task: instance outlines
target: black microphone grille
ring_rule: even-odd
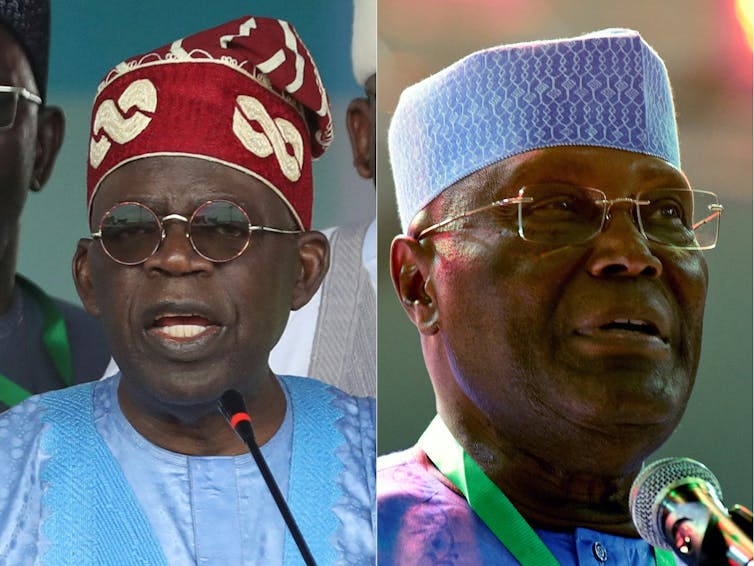
[[[244,399],[241,393],[233,389],[226,390],[218,401],[218,406],[223,414],[228,418],[233,415],[239,413],[246,413],[247,411]]]
[[[633,522],[642,538],[653,546],[673,550],[669,543],[665,540],[659,518],[660,505],[669,492],[680,485],[697,481],[706,482],[717,497],[722,500],[721,488],[717,479],[708,468],[699,462],[689,458],[671,457],[658,460],[643,468],[632,484],[629,500]]]

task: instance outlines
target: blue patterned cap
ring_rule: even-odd
[[[416,214],[453,183],[493,163],[533,149],[569,145],[587,145],[621,149],[659,157],[680,169],[679,150],[674,108],[667,71],[660,57],[634,30],[608,29],[569,39],[530,42],[496,47],[474,53],[403,91],[389,127],[388,142],[400,217],[404,232]]]

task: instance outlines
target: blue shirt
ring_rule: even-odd
[[[384,456],[378,459],[377,471],[378,493],[378,562],[380,566],[417,565],[438,566],[519,565],[516,560],[471,508],[465,498],[443,481],[425,454],[417,448]],[[622,537],[577,527],[573,532],[558,532],[535,529],[541,539],[562,566],[580,565],[599,566],[605,563],[615,565],[655,565],[652,547],[641,539]]]
[[[300,563],[298,553],[286,547],[286,527],[251,455],[207,457],[187,456],[167,451],[145,440],[126,420],[117,401],[118,376],[98,382],[32,398],[0,416],[0,562],[11,564],[68,564],[58,551],[62,540],[84,556],[74,563],[98,564],[104,548],[101,540],[69,540],[80,536],[81,524],[91,524],[92,513],[72,514],[69,507],[77,507],[79,499],[89,501],[80,508],[96,510],[105,520],[114,515],[123,521],[122,499],[134,498],[134,520],[127,516],[124,523],[136,533],[144,522],[168,564],[265,564]],[[312,490],[322,494],[321,507],[307,505],[298,516],[290,498],[288,502],[305,536],[309,526],[327,525],[327,535],[308,542],[311,549],[323,543],[342,564],[362,564],[374,561],[374,400],[353,398],[334,388],[302,378],[282,378],[287,407],[282,426],[261,450],[284,495],[292,496],[293,485],[310,485],[297,478],[313,476]],[[114,463],[113,474],[123,478],[125,489],[113,498],[115,511],[100,511],[107,497],[79,487],[77,478],[96,466],[77,453],[87,454],[85,445],[65,450],[66,458],[56,457],[52,432],[62,428],[59,410],[52,421],[48,395],[64,408],[80,393],[91,398],[93,424],[74,429],[89,428],[92,436]],[[304,443],[311,449],[296,457],[297,435],[327,436],[305,415],[306,401],[301,404],[302,393],[315,402],[327,400],[326,411],[334,416],[338,446],[329,454]],[[129,548],[104,549],[112,554],[112,564],[132,564]],[[314,469],[292,466],[292,462],[311,462]],[[95,486],[109,485],[106,477]],[[72,468],[80,472],[66,476]],[[81,423],[80,410],[75,417]]]

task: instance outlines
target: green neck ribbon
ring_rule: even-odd
[[[72,356],[66,328],[64,318],[60,310],[50,297],[40,288],[24,277],[16,275],[16,283],[40,306],[43,316],[43,324],[42,337],[45,348],[49,355],[65,386],[70,386],[72,382]],[[30,397],[32,393],[0,373],[0,401],[11,407]]]
[[[418,444],[434,464],[463,494],[473,510],[514,557],[523,565],[550,566],[559,566],[558,562],[536,533],[501,490],[484,473],[478,465],[463,449],[447,428],[438,414],[433,420],[419,440]],[[657,566],[675,566],[676,563],[672,551],[654,548],[655,558]]]

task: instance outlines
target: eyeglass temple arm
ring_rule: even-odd
[[[302,230],[294,230],[280,229],[264,226],[259,226],[249,225],[249,231],[251,232],[256,231],[260,231],[276,233],[283,234],[299,234],[303,232]]]
[[[31,92],[24,88],[18,91],[20,96],[29,101],[41,105],[42,103],[41,97]]]
[[[508,205],[517,204],[524,202],[524,197],[517,197],[507,198],[498,200],[486,205],[465,212],[459,215],[451,217],[430,226],[421,231],[416,237],[416,241],[420,240],[436,230],[445,226],[453,222],[470,216],[491,208]]]
[[[709,207],[713,212],[709,215],[703,219],[693,224],[692,229],[695,230],[701,226],[713,220],[721,215],[724,209],[722,205],[718,204],[714,204]]]
[[[34,93],[23,87],[7,86],[0,86],[0,92],[5,92],[12,93],[36,104],[42,104],[42,100],[40,96]]]

